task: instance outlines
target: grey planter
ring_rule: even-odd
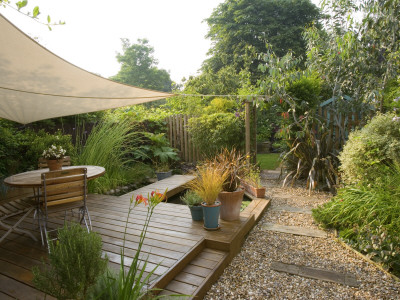
[[[157,178],[159,181],[167,178],[172,176],[172,170],[171,170],[167,172],[156,172]]]

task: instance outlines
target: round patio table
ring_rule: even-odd
[[[49,171],[48,167],[43,169],[35,170],[17,174],[11,176],[4,179],[4,183],[10,186],[16,187],[27,188],[31,187],[34,188],[41,187],[42,183],[41,174]],[[89,180],[94,179],[101,176],[105,173],[105,168],[99,166],[83,165],[81,166],[67,166],[62,168],[63,170],[67,169],[80,168],[87,168],[87,179]]]
[[[39,191],[42,186],[42,181],[41,174],[49,171],[49,169],[47,168],[31,171],[30,171],[13,175],[4,179],[4,183],[10,186],[20,188],[33,188],[34,194],[34,198],[39,202]],[[21,222],[31,213],[35,210],[35,206],[30,203],[28,207],[21,208],[17,211],[10,214],[5,215],[0,218],[0,227],[6,228],[7,232],[0,237],[0,243],[13,231],[20,233],[26,234],[31,237],[35,241],[37,241],[36,237],[28,230],[24,229],[18,227]],[[102,176],[105,172],[105,168],[98,166],[83,165],[85,166],[67,166],[62,168],[63,170],[67,169],[82,168],[87,168],[87,178],[88,180],[96,178]],[[8,218],[17,215],[24,214],[14,225],[9,225],[2,221]]]

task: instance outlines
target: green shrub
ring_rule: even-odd
[[[348,140],[339,156],[339,159],[341,164],[340,169],[342,172],[342,178],[345,183],[370,182],[374,182],[380,174],[380,163],[387,164],[392,164],[396,162],[400,162],[400,122],[392,112],[385,114],[378,114],[364,127],[351,133]]]
[[[381,263],[396,274],[400,274],[400,241],[398,237],[400,230],[400,165],[388,166],[384,164],[380,164],[375,167],[380,173],[379,179],[372,183],[355,185],[350,185],[344,188],[338,190],[338,194],[329,202],[313,210],[313,215],[314,219],[325,227],[330,228],[335,228],[340,230],[340,236],[345,239],[348,243],[373,259]]]
[[[27,131],[27,137],[28,135],[30,145],[26,155],[31,158],[32,158],[36,165],[38,160],[42,155],[43,151],[50,148],[53,145],[60,146],[67,151],[65,155],[70,156],[75,156],[75,151],[74,147],[72,143],[72,137],[69,135],[64,135],[59,131],[54,134],[47,133],[43,129],[36,132],[32,131]]]
[[[215,156],[217,153],[221,152],[224,147],[230,150],[234,148],[239,149],[243,149],[244,145],[244,132],[245,134],[244,121],[240,117],[236,117],[234,113],[214,113],[216,114],[205,115],[189,119],[189,131],[192,137],[194,144],[198,147],[200,152],[207,157]]]
[[[85,299],[89,291],[90,287],[96,283],[98,277],[106,271],[107,261],[102,259],[102,243],[101,238],[96,232],[88,232],[78,224],[69,224],[58,230],[58,240],[49,244],[50,249],[49,254],[49,266],[44,261],[41,267],[33,267],[33,282],[37,288],[59,299]]]
[[[72,144],[70,135],[63,135],[60,131],[55,134],[50,134],[41,129],[37,132],[30,129],[20,129],[14,124],[5,120],[0,120],[0,178],[8,176],[17,173],[30,170],[37,169],[38,161],[44,150],[49,148],[53,144],[60,145],[67,150],[66,156],[67,155],[73,156],[75,152]]]

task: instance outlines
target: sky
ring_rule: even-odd
[[[202,63],[207,57],[206,53],[211,48],[211,41],[205,38],[208,31],[208,25],[204,21],[223,0],[111,0],[28,0],[30,6],[23,11],[30,11],[29,7],[39,6],[42,14],[38,17],[45,22],[47,15],[51,16],[52,22],[65,21],[66,25],[52,26],[52,32],[44,25],[40,24],[8,7],[0,7],[0,13],[21,30],[32,37],[37,38],[38,42],[54,53],[73,64],[86,70],[108,78],[118,73],[120,66],[116,58],[117,53],[122,51],[121,38],[128,38],[132,43],[136,43],[138,39],[146,38],[154,49],[154,57],[159,61],[158,68],[167,70],[170,74],[172,80],[178,83],[192,75],[197,75]],[[11,0],[13,7],[16,0]],[[317,0],[312,1],[317,4]]]

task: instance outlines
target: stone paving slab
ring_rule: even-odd
[[[266,230],[279,232],[292,234],[296,235],[300,235],[312,237],[323,238],[327,238],[327,234],[326,232],[322,230],[306,228],[297,226],[289,226],[281,225],[270,223],[264,223],[262,226],[263,230]]]
[[[353,287],[358,287],[359,283],[357,282],[356,277],[352,274],[339,273],[334,271],[316,268],[297,265],[291,264],[287,264],[275,261],[271,263],[271,269],[276,271],[289,273],[290,274],[316,279],[332,282],[338,283],[343,285],[347,285]]]
[[[274,206],[269,209],[272,211],[290,212],[296,213],[310,214],[312,214],[311,208],[303,208],[291,206]]]

